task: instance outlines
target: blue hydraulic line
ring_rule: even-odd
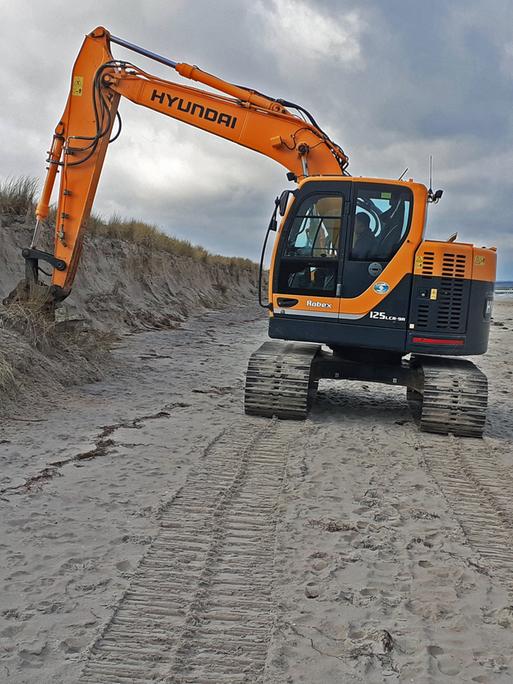
[[[155,53],[150,51],[117,37],[110,35],[110,41],[126,48],[163,64],[171,67],[175,69],[178,63]]]

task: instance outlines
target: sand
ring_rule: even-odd
[[[323,682],[513,682],[513,478],[511,471],[513,420],[511,396],[513,305],[502,301],[496,305],[490,353],[477,361],[489,377],[491,388],[489,419],[483,440],[421,434],[408,411],[404,390],[356,383],[323,381],[315,407],[305,424],[246,417],[242,412],[243,378],[248,355],[266,338],[266,320],[258,310],[242,307],[189,319],[177,329],[145,332],[124,337],[115,350],[116,368],[102,381],[65,390],[57,403],[34,407],[29,419],[3,422],[0,433],[0,681],[27,684],[53,682]]]

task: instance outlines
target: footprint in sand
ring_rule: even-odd
[[[431,645],[427,647],[428,654],[436,660],[437,667],[441,673],[450,676],[455,676],[459,674],[461,670],[461,664],[453,655],[447,655],[442,647],[435,645]]]
[[[116,563],[115,567],[121,572],[126,572],[130,570],[131,570],[132,566],[130,562],[125,560],[126,561],[121,561],[117,563]]]
[[[318,585],[314,582],[310,582],[306,584],[305,589],[305,594],[307,598],[312,599],[319,597],[320,593],[320,589]]]

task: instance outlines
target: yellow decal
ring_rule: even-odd
[[[415,265],[416,269],[421,270],[423,267],[424,260],[422,255],[417,255],[415,259]]]
[[[430,299],[432,300],[436,300],[437,298],[437,290],[436,288],[432,288],[430,292]]]
[[[77,96],[82,96],[83,92],[83,85],[84,77],[80,76],[75,76],[74,78],[73,76],[72,91],[72,95]]]
[[[480,255],[476,255],[474,261],[475,265],[481,266],[485,264],[485,256]]]

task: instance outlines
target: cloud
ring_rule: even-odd
[[[85,33],[102,24],[119,36],[178,61],[187,61],[226,79],[304,105],[350,155],[351,174],[395,178],[408,166],[408,175],[426,183],[429,154],[435,157],[435,183],[446,190],[442,201],[430,211],[428,235],[442,239],[457,229],[462,240],[497,244],[501,278],[513,278],[511,175],[513,164],[513,46],[511,35],[513,4],[507,0],[488,0],[485,6],[477,0],[458,3],[393,0],[257,0],[253,4],[235,0],[132,0],[94,0],[81,4],[52,0],[42,3],[22,0],[2,4],[0,136],[3,142],[0,177],[29,173],[42,177],[46,151],[67,96],[71,68]],[[106,216],[113,211],[160,224],[164,229],[217,251],[257,258],[274,197],[287,185],[283,169],[264,157],[124,101],[119,106],[125,125],[120,139],[109,149],[94,209]],[[127,57],[159,76],[186,83],[174,71],[115,46],[116,57]]]
[[[267,49],[273,52],[278,60],[278,67],[286,74],[289,70],[314,72],[324,60],[330,60],[345,68],[357,68],[362,62],[360,39],[364,24],[357,9],[345,12],[327,13],[302,0],[273,0],[265,2],[261,0],[254,5],[254,11],[260,21]]]

